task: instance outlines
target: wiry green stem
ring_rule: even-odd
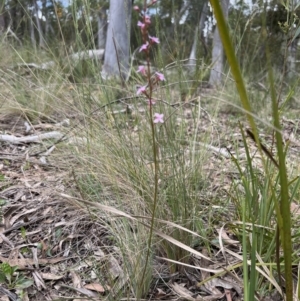
[[[158,197],[158,178],[159,166],[158,157],[157,144],[155,136],[155,125],[153,119],[152,97],[153,91],[153,84],[151,81],[151,74],[150,65],[151,65],[150,61],[149,48],[146,50],[147,70],[147,78],[149,89],[147,96],[149,100],[149,106],[150,106],[149,110],[151,130],[152,142],[153,157],[154,165],[154,187],[153,202],[153,206],[150,227],[150,231],[148,241],[148,245],[145,264],[141,280],[141,287],[144,281],[146,272],[148,265],[151,251],[151,247],[154,229],[154,225],[156,209],[157,205]],[[143,36],[144,43],[146,43],[148,39],[147,32]],[[146,13],[147,5],[147,0],[144,0],[144,13]]]

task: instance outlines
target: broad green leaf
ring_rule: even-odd
[[[27,278],[23,277],[25,278],[21,277],[23,278],[18,279],[15,285],[15,288],[18,289],[24,289],[30,287],[32,284],[33,286],[33,281],[31,279]]]

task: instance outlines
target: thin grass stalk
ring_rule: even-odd
[[[276,145],[279,163],[280,194],[280,203],[279,210],[277,218],[283,221],[282,224],[278,223],[279,227],[279,232],[281,240],[283,246],[284,258],[286,300],[291,301],[293,300],[293,288],[292,265],[292,252],[291,229],[291,219],[290,204],[288,186],[288,182],[286,166],[285,161],[285,153],[283,147],[283,142],[281,133],[281,129],[278,106],[275,89],[274,82],[272,67],[271,65],[270,52],[269,48],[267,43],[266,50],[269,80],[270,84],[270,88],[272,103],[272,112],[274,125],[275,129]]]
[[[296,292],[298,300],[300,300],[300,264],[298,264],[298,275],[297,280],[298,278],[297,283]]]
[[[251,192],[251,187],[249,187],[249,182],[243,177],[243,184],[246,190],[246,195],[243,202],[245,203],[243,207],[243,224],[243,263],[244,267],[243,271],[244,285],[245,289],[247,286],[244,297],[246,301],[250,300],[254,300],[256,285],[256,260],[257,240],[255,230],[255,222],[252,217],[252,240],[249,245],[251,251],[250,256],[251,265],[250,268],[250,281],[248,284],[248,275],[247,252],[247,234],[245,231],[245,223],[248,222],[249,216],[249,212],[246,217],[247,211],[247,207],[250,211],[252,206],[251,207],[252,202],[251,201],[252,197]],[[246,152],[247,164],[249,168],[251,178],[253,182],[251,182],[252,190],[254,190],[254,182],[255,176],[253,168],[250,154],[245,135],[243,130],[241,124],[239,126],[242,134],[243,144]],[[241,176],[242,175],[242,171],[237,160],[236,162]]]
[[[252,241],[250,242],[251,252],[251,260],[250,273],[249,292],[249,300],[254,300],[255,298],[256,283],[257,279],[256,264],[256,260],[257,240],[257,236],[256,231],[258,231],[257,227],[255,225],[253,221],[252,226]]]
[[[155,125],[153,119],[152,96],[153,90],[153,86],[151,82],[150,57],[148,48],[146,52],[147,70],[147,79],[149,86],[149,110],[151,131],[152,145],[153,156],[154,166],[154,185],[153,202],[153,206],[150,225],[150,231],[148,241],[148,245],[145,264],[142,275],[140,285],[142,288],[145,277],[146,272],[148,265],[151,249],[152,240],[154,232],[154,226],[158,196],[158,179],[159,165],[157,155],[157,147],[156,138]],[[144,11],[146,14],[147,8],[147,0],[144,0]],[[143,34],[143,42],[145,43],[147,42],[147,38],[145,34]]]
[[[250,301],[249,297],[248,266],[247,241],[247,234],[246,225],[248,222],[247,207],[247,196],[249,193],[248,184],[243,174],[243,172],[239,163],[236,158],[232,155],[231,157],[235,164],[242,178],[242,182],[245,189],[246,196],[242,198],[241,206],[242,208],[242,254],[243,262],[242,260],[243,272],[243,277],[244,297],[245,301]],[[243,142],[245,146],[247,159],[248,161],[250,156],[249,151],[246,142],[245,136],[241,126],[240,124],[240,129],[242,134]],[[250,174],[254,173],[253,172],[251,161],[250,162]]]
[[[246,198],[243,198],[242,209],[242,222],[243,220],[242,229],[242,236],[243,256],[243,273],[244,293],[244,297],[245,301],[248,301],[249,292],[248,273],[247,253],[247,241],[246,224],[247,220],[246,219]]]

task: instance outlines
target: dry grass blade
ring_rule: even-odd
[[[158,230],[154,230],[154,233],[164,239],[181,248],[195,255],[210,261],[213,262],[215,262],[214,261],[201,253],[186,245],[177,240],[170,236],[166,234],[165,234]]]
[[[74,197],[71,196],[63,193],[60,193],[59,195],[71,201],[71,202],[75,202],[76,205],[82,207],[82,206],[80,203],[91,206],[92,207],[104,210],[104,211],[112,213],[118,216],[121,216],[126,217],[132,220],[137,220],[132,216],[120,210],[114,208],[110,206],[104,205],[97,203],[88,201]]]
[[[156,221],[160,223],[168,225],[178,229],[182,230],[195,236],[204,239],[202,240],[207,240],[204,237],[195,232],[188,229],[187,228],[175,223],[170,221],[164,220],[157,218],[155,218],[155,222]],[[134,215],[133,217],[137,218],[146,219],[151,219],[151,217],[144,216],[140,216]]]

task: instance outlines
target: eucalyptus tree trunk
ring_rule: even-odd
[[[212,67],[210,75],[209,82],[212,86],[217,86],[221,84],[222,82],[223,73],[224,55],[224,50],[220,36],[219,31],[217,25],[214,32],[213,40],[212,59]],[[229,0],[220,0],[224,16],[226,19],[228,18]]]
[[[3,32],[4,34],[5,28],[5,24],[4,9],[5,2],[3,2],[1,3],[0,1],[0,36]]]
[[[104,79],[112,77],[121,76],[122,80],[126,79],[129,73],[130,63],[130,29],[132,9],[132,0],[110,0],[109,15],[109,24],[108,26],[106,43],[104,59],[104,63],[101,74]]]
[[[297,47],[299,40],[299,39],[295,38],[290,44],[288,48],[288,55],[287,59],[288,65],[288,76],[291,80],[292,79],[295,77],[296,73],[296,67],[297,51]]]
[[[31,16],[30,19],[30,35],[31,41],[33,48],[36,48],[36,44],[35,31],[35,25],[33,21],[33,16]]]
[[[10,21],[9,21],[11,28],[13,32],[16,32],[18,28],[18,23],[20,19],[20,13],[18,9],[18,7],[21,5],[18,5],[18,1],[16,0],[11,0],[9,3],[9,15]]]
[[[189,58],[188,67],[189,65],[189,70],[193,73],[194,73],[196,69],[197,49],[199,39],[199,35],[201,38],[203,35],[203,31],[205,27],[205,21],[209,12],[208,1],[205,1],[203,5],[200,17],[199,22],[196,27],[193,44],[192,47]]]
[[[5,29],[5,22],[4,15],[2,14],[0,14],[0,35],[4,33]]]
[[[43,0],[42,3],[42,12],[45,17],[45,24],[44,39],[45,37],[46,41],[49,41],[49,37],[50,31],[54,34],[54,31],[50,23],[50,19],[49,12],[47,8],[47,0]]]
[[[107,20],[106,9],[105,7],[101,7],[97,15],[97,23],[98,29],[97,36],[98,40],[97,47],[99,49],[104,49],[105,47],[106,38]]]
[[[34,9],[36,21],[36,24],[39,37],[39,45],[41,48],[45,47],[45,43],[44,39],[43,32],[39,16],[39,9],[36,0],[33,0]]]

